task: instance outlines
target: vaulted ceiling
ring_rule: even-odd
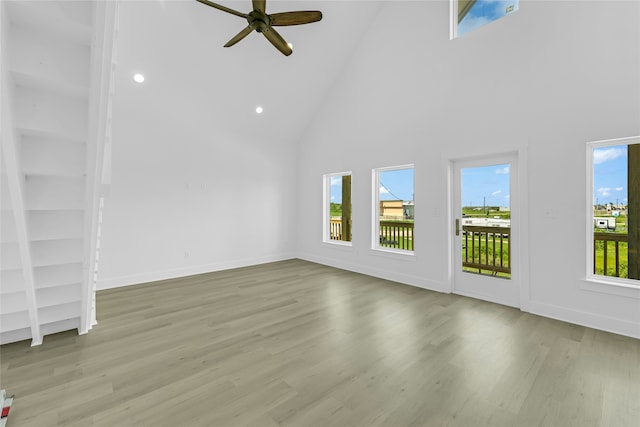
[[[114,116],[122,114],[138,114],[151,111],[158,119],[180,115],[186,126],[198,126],[204,122],[216,128],[216,134],[285,143],[292,142],[299,138],[337,77],[346,65],[382,4],[378,1],[326,1],[312,0],[290,1],[268,0],[267,14],[295,10],[322,10],[323,21],[306,25],[279,28],[280,34],[294,46],[294,53],[289,58],[281,54],[261,35],[255,32],[230,49],[222,47],[228,40],[246,26],[246,20],[191,0],[128,1],[120,3],[117,42],[116,98]],[[248,12],[253,8],[249,0],[227,1],[219,3],[242,12]],[[131,76],[138,72],[143,73],[147,79],[143,85],[135,84]],[[255,109],[259,105],[264,108],[263,114],[257,116]]]

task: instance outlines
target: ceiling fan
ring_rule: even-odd
[[[269,14],[266,13],[266,0],[252,0],[254,10],[247,14],[239,12],[235,10],[207,0],[196,0],[201,3],[223,11],[246,19],[249,25],[241,31],[224,45],[224,47],[230,47],[237,43],[248,35],[254,30],[264,35],[270,43],[274,45],[278,50],[286,56],[289,56],[292,52],[292,48],[273,27],[276,26],[285,26],[298,25],[316,22],[322,20],[322,13],[319,11],[297,11]]]

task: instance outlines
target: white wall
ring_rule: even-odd
[[[291,142],[282,141],[269,127],[269,117],[259,117],[251,110],[254,100],[247,99],[241,90],[226,103],[216,102],[223,93],[235,92],[229,83],[219,77],[220,64],[212,64],[213,49],[222,50],[218,42],[204,43],[190,19],[204,19],[208,9],[196,3],[195,14],[191,3],[167,2],[122,2],[121,6],[113,117],[113,136],[112,181],[104,208],[97,289],[127,285],[290,258],[295,256],[296,233],[295,220],[295,152]],[[226,123],[238,109],[238,103],[245,108],[244,115],[233,124]],[[133,82],[132,74],[143,70],[147,79],[141,86]],[[178,29],[185,29],[184,36],[178,40]],[[227,60],[227,67],[233,67],[233,58]]]
[[[640,134],[640,3],[620,1],[521,2],[520,11],[457,40],[449,41],[448,1],[396,1],[386,3],[299,146],[298,255],[302,258],[441,291],[449,291],[448,236],[447,159],[520,149],[529,184],[523,189],[526,221],[524,254],[528,254],[523,284],[527,286],[521,304],[525,310],[640,338],[640,301],[638,291],[622,296],[585,290],[586,190],[585,142]],[[371,168],[415,163],[416,257],[384,257],[371,251]],[[353,247],[345,248],[322,243],[322,174],[353,170]],[[544,218],[544,208],[553,205],[559,214],[554,218]],[[559,229],[566,244],[556,244]]]
[[[214,126],[190,126],[188,115],[138,111],[132,111],[126,118],[123,114],[114,117],[113,173],[110,194],[106,199],[100,255],[98,289],[132,284],[290,258],[294,256],[296,230],[294,212],[286,207],[294,206],[295,182],[292,150],[284,146],[266,146],[260,141],[252,141],[218,134]]]

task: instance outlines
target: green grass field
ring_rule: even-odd
[[[504,238],[501,251],[500,246],[499,239],[496,239],[495,248],[495,252],[493,242],[490,237],[488,246],[484,235],[475,235],[473,245],[471,239],[466,240],[464,235],[462,239],[463,244],[462,255],[463,262],[468,259],[471,262],[482,264],[495,265],[500,266],[502,257],[502,266],[506,267],[510,267],[509,252],[509,239]],[[510,273],[496,272],[490,269],[482,269],[467,267],[463,267],[463,271],[467,272],[506,278],[510,277]],[[473,246],[473,254],[470,252]]]
[[[605,275],[604,270],[604,241],[597,241],[595,248],[595,275],[615,276],[615,242],[607,242],[607,271]],[[624,242],[619,242],[619,277],[624,278],[628,278],[628,243]]]

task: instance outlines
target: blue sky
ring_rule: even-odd
[[[513,5],[513,10],[508,13],[512,13],[518,10],[518,0],[478,0],[474,6],[470,10],[462,21],[458,25],[458,37],[472,30],[488,23],[496,20],[507,15],[507,8]]]
[[[486,198],[486,206],[493,206],[510,207],[510,168],[508,164],[501,164],[481,167],[467,168],[463,168],[461,172],[462,178],[462,206],[483,206]]]
[[[628,204],[627,179],[627,145],[619,145],[621,146],[604,147],[594,149],[593,159],[594,167],[594,182],[593,201],[601,204],[612,203]]]
[[[380,171],[380,200],[400,200],[409,201],[413,200],[414,188],[414,168],[404,169],[384,171]],[[342,176],[333,176],[331,179],[331,202],[336,203],[341,203],[342,183]]]
[[[330,186],[330,198],[332,203],[342,203],[342,176],[332,176]]]
[[[399,200],[410,201],[414,200],[414,171],[413,167],[408,169],[382,171],[379,173],[380,181],[380,200]]]

